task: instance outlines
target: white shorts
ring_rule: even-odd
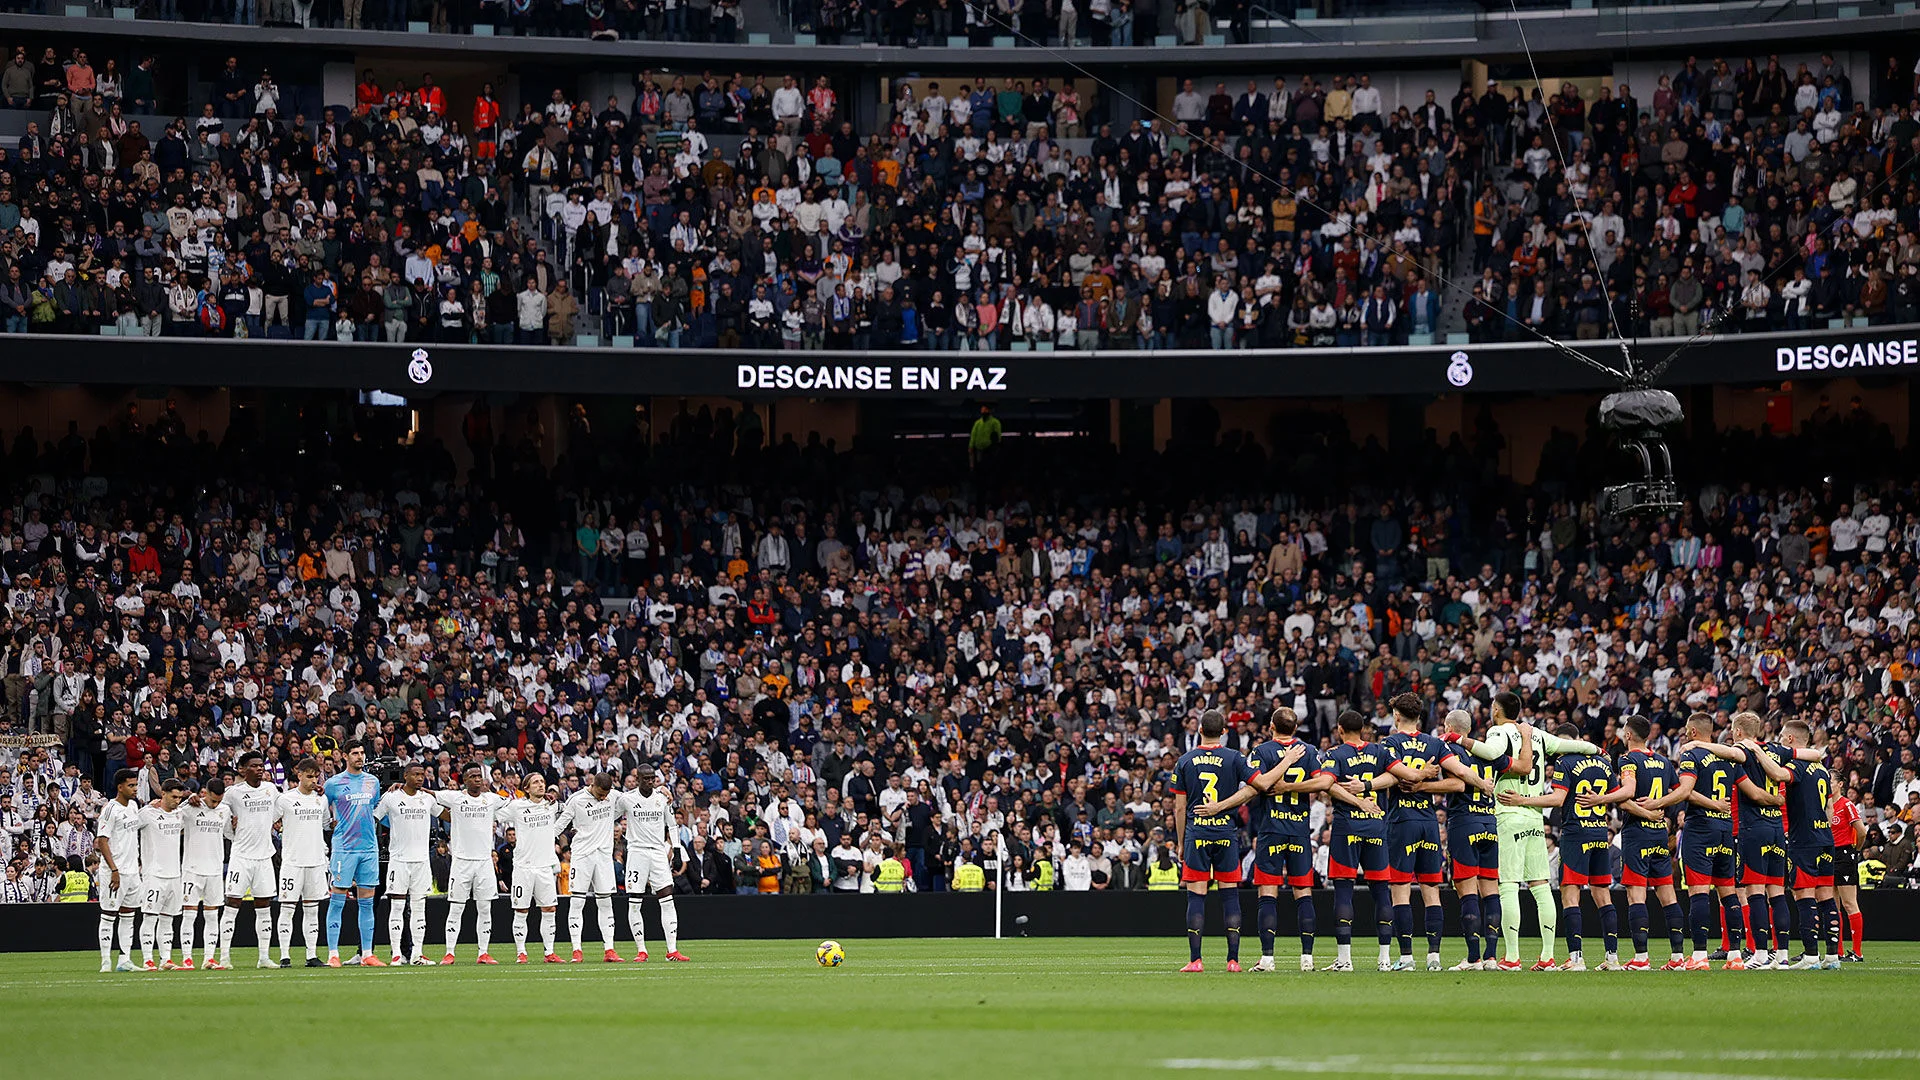
[[[555,906],[557,901],[556,872],[554,868],[539,868],[515,867],[513,874],[511,893],[511,905],[516,910],[526,910],[532,908],[546,908]]]
[[[430,865],[425,862],[389,862],[386,889],[388,897],[404,897],[416,900],[424,899],[432,892],[433,882]]]
[[[609,895],[614,891],[617,879],[614,874],[611,852],[605,854],[587,855],[575,860],[571,865],[570,895],[577,897]]]
[[[120,876],[120,887],[117,891],[111,887],[113,876],[111,871],[102,866],[99,878],[100,907],[102,911],[134,910],[139,908],[144,898],[142,880],[137,872],[123,871]]]
[[[180,915],[182,910],[183,878],[148,878],[142,897],[141,909],[147,916],[171,917]]]
[[[628,894],[634,896],[644,893],[654,893],[672,886],[671,855],[669,851],[629,848],[627,853],[625,887]]]
[[[327,868],[323,866],[299,867],[283,866],[280,875],[280,901],[285,902],[308,902],[328,899],[331,892],[327,879]]]
[[[188,872],[182,877],[183,905],[188,908],[208,907],[215,908],[220,906],[223,893],[222,875],[217,872],[209,874],[199,874]]]
[[[498,894],[498,886],[493,867],[489,861],[458,859],[451,863],[447,896],[450,902],[489,902]]]
[[[225,894],[230,899],[275,900],[278,896],[278,881],[271,859],[246,859],[236,858],[229,862],[227,869]]]

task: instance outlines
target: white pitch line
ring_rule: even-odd
[[[1178,1070],[1218,1071],[1276,1071],[1393,1076],[1443,1076],[1544,1078],[1548,1080],[1848,1080],[1836,1077],[1783,1076],[1695,1071],[1625,1070],[1565,1067],[1537,1067],[1521,1068],[1490,1062],[1450,1064],[1368,1060],[1356,1058],[1305,1059],[1285,1058],[1250,1058],[1228,1059],[1188,1058],[1160,1061],[1162,1068]]]

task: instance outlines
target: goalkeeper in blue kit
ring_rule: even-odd
[[[379,880],[379,854],[374,812],[382,794],[377,778],[364,770],[367,752],[361,743],[351,744],[346,751],[346,771],[328,778],[323,789],[335,823],[329,872],[330,895],[326,923],[329,966],[340,967],[339,943],[344,907],[350,891],[356,899],[360,954],[345,963],[376,967],[385,966],[374,951],[375,887]]]

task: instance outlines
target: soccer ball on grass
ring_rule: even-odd
[[[840,966],[845,961],[845,951],[838,942],[829,940],[821,943],[816,949],[816,960],[821,966],[830,968]]]

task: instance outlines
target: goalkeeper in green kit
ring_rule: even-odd
[[[1531,970],[1553,970],[1558,910],[1549,882],[1544,813],[1537,801],[1548,796],[1549,757],[1565,753],[1599,754],[1599,748],[1585,741],[1556,737],[1515,721],[1522,711],[1519,697],[1508,691],[1493,696],[1491,725],[1484,741],[1460,735],[1458,742],[1477,758],[1488,760],[1511,757],[1511,766],[1495,783],[1499,863],[1499,890],[1502,908],[1507,914],[1502,923],[1504,950],[1497,970],[1518,972],[1523,966],[1519,958],[1519,890],[1524,881],[1534,901],[1542,938],[1541,958]]]

